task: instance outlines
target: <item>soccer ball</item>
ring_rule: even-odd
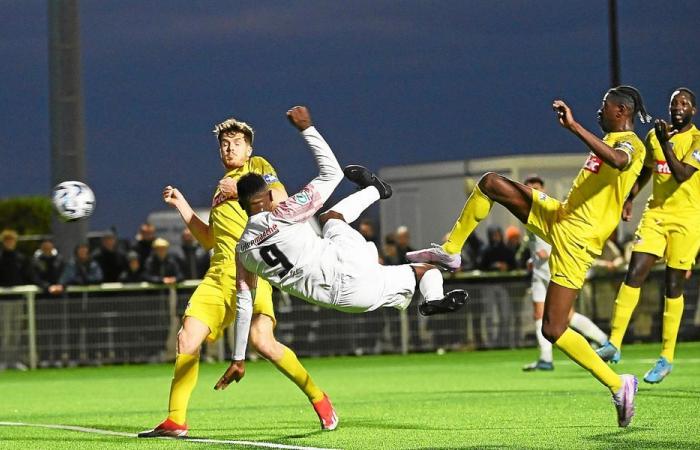
[[[79,220],[90,216],[94,210],[95,204],[95,197],[93,191],[85,184],[79,181],[64,181],[56,186],[53,190],[52,197],[52,202],[59,216],[62,220],[67,222]]]

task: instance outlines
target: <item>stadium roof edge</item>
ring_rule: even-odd
[[[545,154],[511,155],[486,158],[475,158],[463,160],[444,161],[383,167],[379,171],[379,175],[388,181],[404,179],[438,178],[456,176],[475,176],[487,171],[510,171],[513,167],[529,166],[536,162],[537,167],[544,169],[565,168],[582,165],[584,159],[581,153],[562,153],[554,154],[548,153]]]

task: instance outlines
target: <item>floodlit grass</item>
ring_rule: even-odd
[[[633,373],[640,378],[636,417],[629,429],[619,429],[608,391],[587,373],[557,352],[554,373],[523,373],[519,367],[535,358],[536,350],[499,351],[434,354],[307,359],[303,361],[317,382],[329,393],[340,416],[340,427],[334,432],[319,432],[316,417],[304,396],[266,361],[249,363],[245,380],[221,393],[212,389],[226,364],[203,364],[192,400],[188,420],[192,437],[345,449],[536,448],[700,448],[700,343],[679,344],[674,372],[660,385],[646,385],[640,379],[658,355],[659,345],[631,345],[624,347],[622,363],[614,367],[617,372]],[[152,427],[165,417],[172,367],[168,365],[142,365],[0,373],[0,421],[72,425],[132,433]],[[70,431],[0,425],[0,448],[202,448],[216,445],[176,440],[139,440],[132,437],[107,436]]]

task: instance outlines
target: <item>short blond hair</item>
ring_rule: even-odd
[[[17,240],[18,238],[18,234],[15,230],[11,229],[4,229],[0,234],[0,240],[4,240],[9,238],[12,239]]]
[[[237,133],[239,132],[243,134],[245,139],[249,145],[252,145],[254,137],[254,131],[252,127],[245,122],[239,121],[234,118],[229,118],[215,125],[214,129],[212,131],[220,142],[222,135],[229,133]]]

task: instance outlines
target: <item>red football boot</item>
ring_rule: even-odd
[[[339,419],[334,409],[328,396],[324,393],[323,399],[312,404],[320,420],[322,430],[332,431],[338,426]]]
[[[177,438],[182,437],[186,437],[188,432],[188,428],[186,424],[178,424],[168,418],[165,420],[152,430],[148,430],[138,433],[139,438],[168,437],[173,437]]]

